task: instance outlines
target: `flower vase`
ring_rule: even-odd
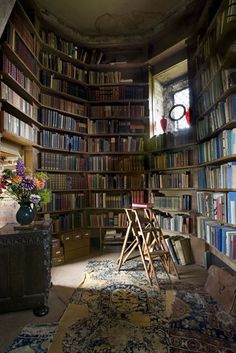
[[[20,207],[17,212],[16,214],[16,218],[17,222],[21,225],[28,225],[33,222],[34,219],[36,214],[34,208],[33,210],[30,203],[20,203]]]

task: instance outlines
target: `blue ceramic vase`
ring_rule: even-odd
[[[33,221],[35,217],[35,210],[33,209],[32,208],[30,203],[20,203],[20,207],[18,210],[16,214],[16,218],[17,222],[21,225],[28,225],[33,222]]]

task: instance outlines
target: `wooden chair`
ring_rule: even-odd
[[[170,262],[173,261],[169,252],[163,236],[159,227],[158,229],[154,223],[153,214],[149,210],[145,209],[142,210],[142,214],[135,209],[125,209],[128,221],[128,225],[125,237],[120,256],[118,260],[118,271],[126,261],[140,256],[143,264],[146,275],[150,284],[157,286],[158,290],[160,289],[156,272],[154,261],[157,259],[162,266],[168,277],[170,272]],[[139,251],[139,255],[132,255],[135,250]],[[174,265],[175,273],[179,276],[176,268]],[[131,242],[129,245],[128,241],[131,237]]]

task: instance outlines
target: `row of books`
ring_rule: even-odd
[[[232,87],[235,86],[236,82],[236,70],[235,68],[233,69],[229,69],[218,72],[207,88],[202,95],[199,100],[198,105],[198,109],[199,114],[204,114],[206,110],[207,110],[219,99],[221,95]]]
[[[124,188],[147,188],[147,174],[131,175],[121,175],[87,174],[87,176],[81,175],[51,174],[48,183],[50,189],[69,189],[88,188],[92,189],[109,188],[117,188],[115,187]],[[214,170],[215,180],[210,176],[206,179],[205,170],[203,169],[198,171],[200,188],[204,189],[209,188],[215,189],[228,187],[228,185],[223,185],[218,183],[220,179],[219,170],[223,170],[222,166],[228,168],[228,164],[218,166]],[[161,184],[159,178],[162,176],[156,175],[157,179],[152,176],[150,181],[152,189],[161,188],[175,188],[179,184],[179,188],[188,187],[189,183],[184,184],[172,183],[173,175],[168,175],[172,178]],[[88,165],[87,160],[81,159],[79,164],[84,167],[79,170],[87,171],[91,170]],[[236,162],[228,163],[233,165],[235,173],[236,171]],[[208,184],[203,184],[202,181],[204,179],[208,181]],[[235,183],[236,178],[232,178],[230,182]],[[212,195],[212,193],[203,193],[201,194]],[[102,169],[101,172],[105,173],[107,171]],[[231,187],[235,187],[235,185],[231,183]],[[200,193],[198,193],[198,197],[200,198]],[[213,171],[209,167],[210,172]],[[70,168],[64,168],[68,170]],[[199,211],[201,208],[199,205]],[[84,180],[85,177],[86,183]]]
[[[127,172],[138,172],[136,171],[144,172],[144,155],[136,156],[131,156],[127,157],[121,156],[90,156],[86,158],[82,156],[69,155],[65,155],[56,153],[44,152],[39,153],[39,168],[47,170],[66,170],[77,171],[81,170],[84,171],[88,170],[93,171],[110,172],[108,171]]]
[[[3,123],[2,130],[6,131],[12,134],[14,134],[30,141],[35,144],[37,144],[38,135],[38,130],[36,126],[31,126],[23,121],[8,113],[4,111],[3,114]]]
[[[146,175],[142,174],[138,175],[116,175],[88,174],[84,175],[82,174],[78,175],[74,174],[71,175],[67,174],[62,174],[58,173],[56,174],[51,173],[48,181],[47,182],[47,187],[51,190],[60,190],[83,189],[118,189],[135,189],[146,188],[147,180]]]
[[[22,40],[20,36],[19,36],[17,32],[15,32],[15,39],[13,45],[12,43],[12,48],[15,52],[20,58],[32,73],[34,74],[36,78],[39,78],[39,73],[40,71],[39,66],[37,61],[28,48]]]
[[[197,134],[198,140],[204,139],[205,138],[209,136],[218,129],[224,125],[228,123],[236,120],[236,94],[232,94],[227,97],[225,101],[219,102],[210,112],[210,113],[198,120],[196,125],[197,127]]]
[[[89,138],[88,141],[88,152],[92,153],[92,152],[96,153],[103,152],[143,152],[144,150],[144,139],[141,137],[137,137],[129,136],[127,137],[118,137],[96,138]]]
[[[80,47],[76,44],[70,41],[67,41],[60,36],[50,31],[46,31],[42,29],[41,32],[41,37],[43,41],[51,47],[63,52],[67,55],[72,58],[88,64],[98,64],[100,63],[103,56],[103,52],[101,50],[97,49],[89,49],[84,47]]]
[[[70,62],[63,60],[57,55],[50,53],[47,51],[41,51],[40,56],[40,61],[45,68],[55,71],[68,77],[73,79],[87,83],[88,81],[88,73],[87,69],[82,69],[78,67]]]
[[[40,154],[39,152],[39,157],[38,164],[40,169],[43,169],[48,171],[52,170],[52,171],[56,170],[71,171],[77,171],[81,170],[86,171],[87,169],[87,160],[85,157],[77,155],[67,155],[56,153],[45,152],[41,152]]]
[[[38,56],[39,50],[40,47],[39,42],[36,36],[29,28],[26,21],[23,20],[21,15],[16,11],[12,11],[10,18],[10,22],[14,27],[14,28],[19,34],[27,45],[31,51],[36,56]]]
[[[215,137],[205,142],[198,145],[198,149],[199,163],[203,163],[211,161],[219,158],[236,154],[236,128],[234,128],[230,130],[225,130]]]
[[[87,116],[87,109],[86,105],[77,103],[55,96],[42,93],[41,94],[41,102],[42,104],[52,108],[58,109],[65,112],[83,116]]]
[[[96,84],[119,83],[121,80],[121,71],[111,71],[107,72],[95,71],[84,69],[82,69],[74,64],[68,61],[61,59],[60,56],[54,54],[47,51],[41,51],[40,56],[40,61],[45,68],[52,70],[60,74],[62,74],[70,78],[90,84]]]
[[[121,73],[120,71],[110,71],[106,72],[94,71],[89,71],[88,74],[88,83],[93,85],[102,84],[113,84],[120,83],[122,78]]]
[[[97,120],[89,120],[88,123],[88,130],[89,134],[96,134],[127,133],[144,133],[146,128],[144,123],[142,120],[134,119],[129,121],[123,120],[114,120],[116,119],[106,120],[99,119]]]
[[[146,196],[144,190],[137,190],[129,192],[121,192],[118,190],[110,192],[93,192],[89,194],[89,203],[90,207],[101,208],[130,208],[132,204],[137,204],[141,203],[144,204],[145,202]]]
[[[127,207],[127,208],[131,207],[132,200],[131,199],[131,194],[130,192],[124,193],[126,192],[123,193],[118,190],[118,194],[116,193],[111,194],[111,193],[102,192],[98,192],[90,193],[89,196],[89,203],[90,207],[99,208],[123,208]]]
[[[19,110],[33,119],[36,119],[37,115],[37,106],[28,102],[19,95],[3,82],[0,82],[0,89],[1,99],[5,100],[11,104]]]
[[[101,86],[98,88],[94,87],[89,89],[89,99],[93,101],[100,101],[119,100],[123,100],[128,99],[132,100],[137,99],[147,99],[148,95],[148,93],[147,86],[110,86],[106,87]]]
[[[118,175],[113,175],[105,174],[107,175],[97,174],[89,174],[87,175],[88,181],[88,188],[91,189],[127,189],[125,188],[131,189],[146,188],[147,186],[147,175],[143,174],[135,175],[122,175],[116,174]]]
[[[159,136],[153,136],[149,141],[149,150],[154,151],[159,151],[165,149],[172,148],[174,147],[193,143],[194,141],[193,129],[188,129],[180,130],[176,133],[177,132],[170,132],[158,135]]]
[[[175,236],[167,236],[167,235],[164,237],[173,260],[176,264],[181,265],[186,265],[194,263],[190,240],[189,238],[183,238],[185,237],[179,235]]]
[[[88,98],[87,89],[82,85],[80,85],[76,83],[61,79],[56,78],[55,75],[45,71],[41,71],[40,75],[40,79],[41,83],[45,86],[64,93],[80,98],[87,100]]]
[[[215,192],[197,192],[197,210],[200,214],[206,215],[212,219],[217,219],[221,222],[227,222],[227,204],[226,193]]]
[[[236,7],[235,6],[234,0],[227,0],[224,7],[218,13],[215,19],[215,25],[211,27],[211,31],[208,34],[204,39],[203,45],[201,45],[199,52],[198,50],[196,70],[199,70],[200,66],[205,62],[217,46],[218,42],[222,36],[227,34],[230,35],[230,32],[234,31],[234,26],[232,26],[235,22]]]
[[[223,225],[219,224],[217,221],[213,221],[206,217],[200,216],[202,217],[197,217],[197,231],[198,237],[204,240],[209,244],[213,245],[217,249],[224,254],[235,260],[236,258],[236,228]]]
[[[209,61],[207,66],[202,66],[204,67],[203,71],[202,69],[195,80],[194,79],[193,87],[197,96],[201,93],[202,90],[206,88],[206,87],[217,72],[221,66],[222,60],[219,55],[219,54],[214,55],[216,56],[211,57]]]
[[[87,170],[93,171],[110,172],[108,171],[127,172],[143,172],[144,170],[144,156],[142,155],[132,156],[131,154],[129,157],[119,156],[107,156],[103,155],[105,156],[89,156],[88,161],[88,168]]]
[[[224,87],[223,82],[224,78],[223,75],[224,71],[220,71],[219,73],[218,71],[214,78],[203,92],[200,97],[199,96],[197,103],[197,107],[196,105],[198,115],[201,115],[205,113],[220,97],[223,93],[224,91]]]
[[[197,173],[198,173],[198,187],[201,189],[222,189],[226,188],[230,189],[232,188],[236,188],[236,162],[229,162],[224,164],[218,165],[208,166],[204,168],[199,169]]]
[[[3,72],[8,74],[16,81],[30,94],[37,100],[39,100],[40,89],[36,82],[32,80],[24,73],[10,60],[8,58],[4,53],[3,55]]]
[[[43,206],[43,212],[51,212],[65,210],[72,210],[82,208],[84,208],[88,206],[88,199],[84,193],[56,193],[52,192],[51,199],[51,200],[48,204],[44,205]]]
[[[197,208],[198,212],[209,217],[214,220],[218,220],[220,222],[232,224],[236,224],[236,192],[205,192],[197,192]]]
[[[179,214],[171,215],[167,213],[156,213],[155,216],[162,231],[165,232],[165,230],[180,232],[184,234],[189,234],[193,232],[193,217],[192,219],[189,215],[183,214]]]
[[[191,148],[193,149],[185,149],[182,151],[163,153],[156,155],[152,155],[150,158],[150,165],[151,165],[153,169],[158,169],[175,168],[179,167],[190,166],[196,164],[197,160],[196,149]]]
[[[159,194],[161,195],[153,195],[153,199],[154,207],[157,208],[163,208],[173,210],[191,210],[192,206],[192,195],[187,195],[187,194],[179,196],[160,196],[164,194]]]
[[[20,26],[16,30],[16,28],[12,23],[11,21],[8,21],[7,25],[3,34],[2,38],[11,48],[15,52],[28,68],[38,79],[39,75],[39,66],[36,59],[34,55],[34,52],[29,49],[28,43],[26,43],[25,39],[23,39],[20,33]]]
[[[83,175],[83,174],[79,175],[73,174],[62,174],[58,173],[56,174],[50,173],[49,178],[47,182],[47,188],[51,190],[61,190],[82,189],[88,189],[88,179],[87,175]]]
[[[166,174],[152,173],[150,177],[150,182],[151,188],[159,188],[157,189],[164,188],[190,188],[194,187],[194,173],[189,171],[186,172],[169,174]]]
[[[59,232],[72,230],[76,228],[82,227],[85,225],[84,218],[84,214],[81,212],[75,212],[73,213],[67,213],[55,215],[51,215],[50,218],[52,219],[53,223],[53,233],[59,233]]]
[[[127,217],[125,213],[109,211],[110,212],[103,213],[89,214],[89,226],[94,227],[104,227],[109,226],[113,227],[114,226],[121,227],[125,227],[127,224]]]
[[[87,152],[87,141],[88,140],[83,137],[79,136],[73,136],[66,134],[53,132],[46,130],[42,130],[44,131],[40,131],[39,137],[39,141],[41,145],[41,146],[45,147],[61,149],[72,151]]]
[[[146,104],[131,104],[133,103],[127,104],[123,104],[123,103],[119,105],[106,105],[94,106],[96,105],[91,106],[91,117],[102,118],[120,117],[141,118],[147,116],[148,116],[148,109]]]
[[[85,121],[81,118],[82,119],[77,119],[73,117],[63,114],[54,110],[46,109],[47,108],[42,108],[40,109],[39,110],[39,119],[40,123],[46,126],[60,129],[69,130],[76,132],[86,133],[88,132],[87,127],[87,120]]]

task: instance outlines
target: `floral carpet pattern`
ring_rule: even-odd
[[[204,292],[203,288],[198,288],[195,292],[191,286],[189,292],[186,286],[181,291],[181,284],[171,285],[165,273],[157,268],[158,278],[161,285],[161,291],[159,292],[148,284],[142,265],[138,261],[127,262],[118,274],[116,262],[109,260],[91,260],[87,266],[85,281],[75,292],[68,307],[58,325],[46,328],[42,326],[42,335],[37,337],[33,329],[40,331],[40,327],[31,327],[31,334],[33,338],[28,345],[26,350],[19,350],[19,345],[23,343],[24,334],[17,338],[7,353],[159,353],[236,353],[236,319],[224,312],[208,294]],[[43,335],[48,329],[48,337]],[[54,337],[51,345],[51,338],[54,333]]]
[[[24,327],[19,336],[17,336],[12,344],[6,353],[47,353],[49,347],[56,332],[58,325],[57,323],[46,324],[31,325],[30,324]]]

